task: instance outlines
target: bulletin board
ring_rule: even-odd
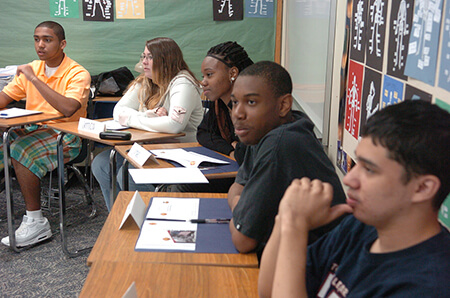
[[[74,17],[76,10],[72,10],[71,17],[61,15],[56,17],[50,7],[57,5],[59,0],[2,0],[0,4],[0,67],[27,63],[38,58],[34,49],[33,34],[35,26],[42,21],[51,20],[59,23],[65,28],[67,44],[65,51],[70,57],[81,64],[93,75],[120,67],[125,65],[136,74],[134,67],[144,49],[147,40],[157,37],[169,37],[175,40],[182,50],[186,61],[193,72],[200,78],[200,65],[210,47],[225,41],[236,41],[243,46],[254,61],[267,60],[274,60],[276,17],[274,10],[272,17],[247,17],[244,13],[242,20],[226,21],[213,21],[213,0],[138,0],[126,2],[143,2],[145,18],[122,19],[112,10],[114,21],[84,21],[83,4],[98,0],[63,0],[68,5],[78,5],[78,16]],[[238,4],[248,2],[233,0],[236,9]],[[104,0],[109,3],[114,0]],[[97,16],[102,12],[97,10]]]
[[[450,0],[341,0],[337,11],[339,23],[337,33],[344,41],[336,49],[343,54],[335,56],[334,76],[337,80],[333,98],[335,102],[334,111],[338,119],[338,127],[336,135],[336,166],[345,174],[354,165],[354,153],[360,137],[361,128],[372,114],[386,106],[406,100],[423,100],[431,102],[450,111]],[[450,198],[447,198],[440,211],[440,220],[450,227],[449,215]],[[337,38],[336,43],[341,42]]]

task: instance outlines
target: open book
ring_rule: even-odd
[[[152,197],[145,215],[145,219],[141,227],[140,234],[135,246],[135,251],[193,252],[198,253],[230,253],[235,254],[239,253],[234,246],[228,224],[214,224],[194,223],[190,221],[193,219],[205,219],[232,218],[232,213],[226,199],[208,198],[184,198],[162,197]]]
[[[202,163],[223,164],[229,164],[230,162],[218,159],[205,155],[194,152],[190,152],[183,149],[160,149],[158,150],[151,150],[152,154],[157,158],[174,161],[187,168],[192,167],[198,168]]]
[[[193,218],[198,218],[199,202],[199,198],[181,198],[159,197],[153,197],[144,222],[142,225],[140,234],[135,247],[136,250],[156,249],[165,250],[175,250],[194,251],[196,247],[197,225],[186,221]]]

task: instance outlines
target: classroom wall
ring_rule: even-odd
[[[328,151],[330,157],[336,164],[342,175],[348,171],[353,163],[355,150],[359,137],[359,130],[365,124],[367,103],[369,98],[370,83],[374,82],[375,90],[372,106],[372,112],[388,105],[409,99],[420,99],[430,101],[450,111],[449,69],[450,29],[450,0],[440,1],[429,0],[429,15],[433,15],[433,19],[428,21],[423,27],[419,24],[413,24],[414,13],[419,8],[414,6],[421,2],[410,0],[398,0],[386,1],[338,0],[336,15],[336,37],[334,50],[333,77],[330,124],[330,139]],[[371,12],[373,3],[381,3],[383,11],[383,24],[378,27],[380,56],[376,57],[370,50],[372,34],[371,27]],[[394,21],[401,20],[400,16],[409,18],[404,37],[404,47],[401,53],[405,64],[393,67],[394,52],[401,48],[396,46],[396,39],[398,31],[395,31]],[[421,57],[426,57],[429,50],[429,57],[423,65],[423,70],[407,70],[407,59],[411,59],[416,63],[417,55],[407,55],[422,47],[423,43],[417,42],[421,33],[420,29],[426,31],[425,46],[430,48],[424,50]],[[440,210],[439,216],[442,222],[450,229],[450,195]],[[361,48],[356,47],[355,43],[358,33],[355,21],[362,21],[364,27],[359,31],[362,38]],[[399,13],[399,7],[404,4],[408,12]],[[355,115],[351,128],[349,119]],[[442,5],[440,10],[434,10],[438,4]],[[435,59],[435,69],[431,66]],[[356,78],[356,85],[351,82]],[[355,106],[353,111],[348,107]]]
[[[328,44],[331,42],[329,36],[329,30],[331,19],[335,12],[331,10],[330,0],[321,0],[319,1],[284,1],[283,11],[282,64],[289,72],[293,81],[293,86],[294,106],[299,109],[303,110],[308,115],[315,125],[317,136],[323,138],[324,146],[326,143],[326,128],[327,122],[324,113],[326,86],[328,54]]]
[[[82,0],[78,0],[79,10],[79,18],[64,18],[50,17],[49,1],[25,0],[0,0],[0,68],[9,65],[18,65],[27,63],[37,58],[34,48],[33,35],[35,26],[43,20],[52,20],[58,22],[65,28],[67,44],[65,52],[73,59],[80,63],[93,75],[123,66],[127,66],[132,72],[145,46],[145,41],[155,37],[164,36],[172,38],[178,43],[184,53],[185,59],[193,72],[200,78],[200,65],[209,48],[221,42],[230,40],[236,41],[246,49],[250,57],[255,61],[274,59],[276,18],[245,18],[241,21],[227,21],[223,22],[213,21],[212,0],[145,0],[145,19],[116,19],[112,22],[103,22],[83,21],[82,10]]]

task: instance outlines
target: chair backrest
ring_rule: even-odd
[[[86,139],[82,139],[82,145],[81,150],[78,156],[73,160],[68,163],[71,164],[75,164],[80,163],[85,160],[88,155],[89,151],[88,149],[89,141]],[[86,117],[89,119],[93,119],[94,106],[94,102],[93,100],[95,96],[95,95],[92,89],[91,88],[90,92],[86,109],[87,113]]]
[[[89,119],[95,119],[93,118],[94,112],[94,103],[93,99],[95,98],[95,94],[93,90],[94,89],[90,89],[90,90],[87,107],[86,109],[87,111],[87,116],[85,116]]]
[[[89,140],[85,139],[82,139],[82,146],[79,154],[76,158],[69,162],[69,164],[76,164],[80,163],[84,161],[88,155],[88,146]]]

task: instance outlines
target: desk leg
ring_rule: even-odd
[[[16,243],[15,231],[14,226],[14,207],[12,191],[11,184],[12,186],[12,178],[10,174],[11,165],[10,152],[10,146],[9,139],[10,131],[14,128],[8,128],[3,134],[3,143],[4,165],[5,185],[5,189],[7,208],[7,212],[8,228],[10,248],[19,253],[21,250],[17,248]]]
[[[58,178],[59,196],[60,230],[62,246],[63,252],[69,257],[75,257],[80,255],[80,253],[85,252],[90,248],[81,249],[74,252],[69,252],[67,245],[67,238],[65,229],[66,225],[65,215],[66,213],[66,204],[65,197],[64,180],[65,176],[64,169],[63,143],[63,138],[65,134],[64,132],[60,132],[57,139],[57,160]]]
[[[128,191],[129,189],[129,185],[128,168],[128,163],[127,159],[124,159],[122,167],[122,183],[123,189],[121,190]]]
[[[112,209],[115,199],[117,195],[117,171],[116,156],[117,152],[114,148],[111,150],[110,157],[110,171],[111,175],[110,180],[110,203],[111,209]]]
[[[88,156],[87,156],[85,168],[87,169],[85,172],[86,177],[89,177],[89,184],[92,195],[94,192],[94,177],[92,171],[91,165],[92,159],[92,153],[94,150],[94,142],[90,140],[88,142]]]

